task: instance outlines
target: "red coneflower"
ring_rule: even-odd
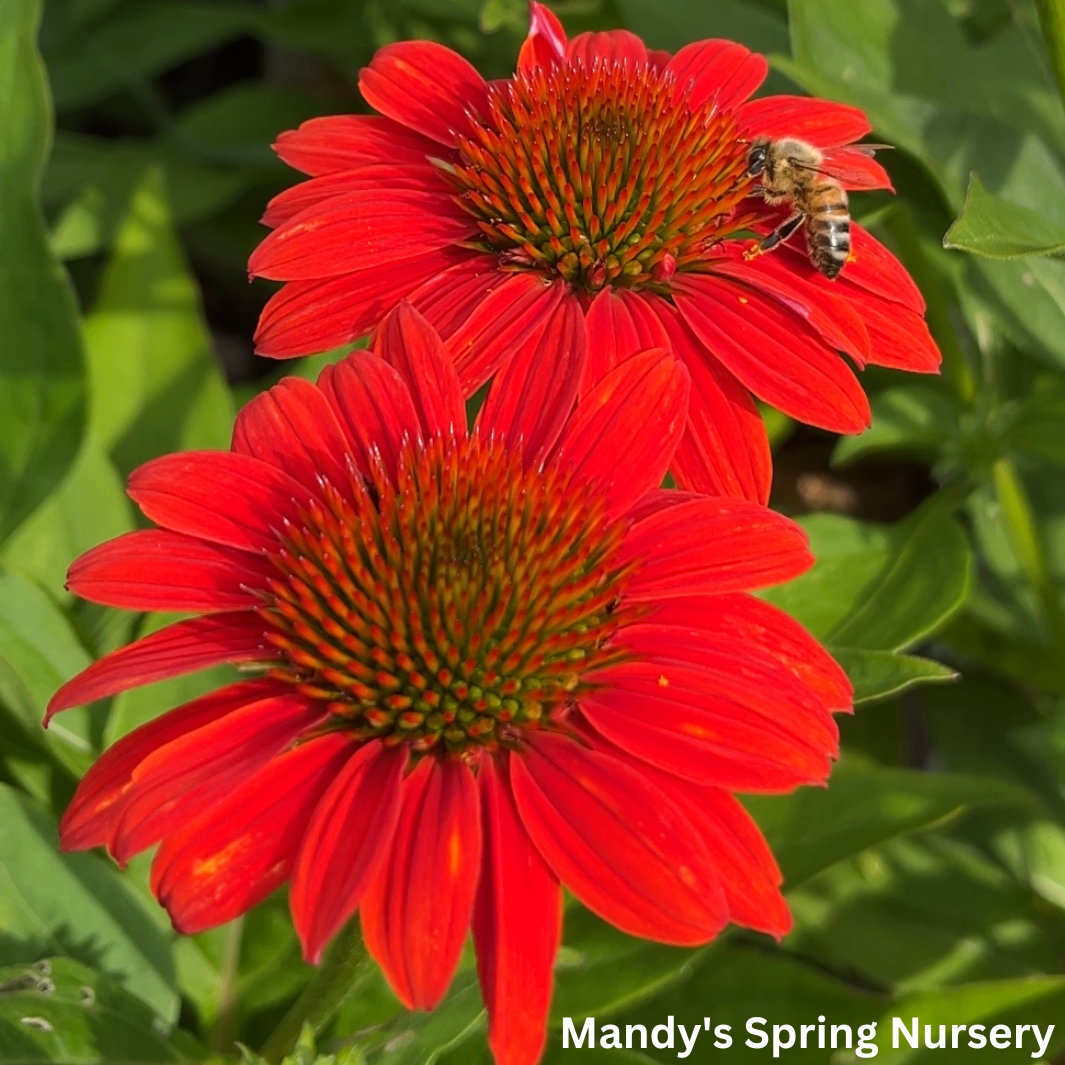
[[[318,118],[278,138],[279,156],[312,178],[274,198],[262,220],[274,229],[250,258],[251,274],[288,282],[266,305],[256,336],[260,353],[282,358],[324,350],[359,338],[401,299],[407,299],[430,320],[456,353],[462,390],[471,395],[512,354],[534,346],[555,315],[577,308],[593,338],[591,376],[647,347],[665,347],[687,363],[692,383],[688,429],[674,459],[673,473],[680,487],[765,501],[772,469],[764,429],[748,390],[803,422],[842,432],[861,432],[870,420],[867,398],[845,359],[931,373],[940,356],[923,321],[924,302],[910,277],[890,252],[859,226],[852,225],[852,256],[838,281],[828,281],[811,267],[804,248],[785,247],[748,261],[753,234],[766,232],[787,213],[754,195],[746,163],[753,137],[799,137],[822,151],[825,167],[851,189],[891,188],[883,167],[850,145],[871,130],[861,110],[817,99],[777,96],[748,101],[766,75],[766,59],[729,40],[699,41],[671,56],[649,50],[628,31],[583,34],[568,42],[555,16],[534,1],[531,28],[513,79],[488,84],[466,60],[435,42],[404,42],[382,48],[360,78],[363,96],[381,115]]]
[[[126,534],[87,553],[70,568],[69,588],[91,601],[133,610],[177,610],[196,614],[104,657],[58,690],[48,714],[205,666],[230,662],[261,673],[166,713],[113,745],[87,774],[61,824],[64,849],[106,846],[120,862],[159,842],[150,885],[180,931],[193,933],[236,917],[290,879],[293,922],[311,961],[358,907],[369,949],[406,1007],[431,1009],[446,991],[471,923],[494,1050],[500,1063],[532,1063],[542,1048],[561,919],[560,881],[594,912],[629,933],[675,944],[705,943],[730,920],[780,936],[790,924],[773,856],[732,790],[774,792],[825,779],[838,746],[832,711],[850,706],[851,689],[839,667],[799,625],[746,590],[799,574],[811,559],[798,526],[758,504],[656,489],[683,431],[689,384],[684,364],[658,349],[625,360],[577,399],[586,358],[580,329],[560,344],[557,358],[512,362],[496,375],[475,425],[469,431],[455,361],[417,312],[402,304],[376,335],[376,353],[358,352],[323,373],[317,385],[286,379],[242,410],[230,451],[180,453],[151,461],[132,473],[128,492],[158,528]]]

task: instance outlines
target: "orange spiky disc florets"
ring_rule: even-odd
[[[395,478],[378,465],[371,485],[354,477],[352,498],[324,481],[321,499],[281,530],[285,546],[271,557],[279,572],[260,615],[268,622],[267,638],[288,660],[273,675],[297,684],[306,695],[326,701],[342,727],[425,750],[439,746],[459,754],[469,747],[519,743],[522,727],[551,727],[581,684],[581,675],[614,660],[606,645],[619,620],[616,605],[626,574],[615,560],[625,525],[607,521],[604,500],[553,466],[523,470],[520,453],[496,440],[442,438],[402,449]]]
[[[601,62],[535,68],[488,89],[488,117],[475,123],[471,134],[457,138],[463,164],[445,167],[459,190],[458,201],[476,218],[485,249],[502,253],[509,267],[543,269],[588,292],[608,287],[645,288],[664,281],[704,259],[708,247],[736,230],[735,211],[752,186],[745,170],[746,146],[732,111],[719,110],[714,99],[692,107],[689,90],[673,74],[647,65]]]

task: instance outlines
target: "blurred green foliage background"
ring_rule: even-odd
[[[654,1025],[668,1016],[742,1026],[754,1014],[778,1023],[865,1022],[896,1014],[957,1023],[1055,1023],[1054,1052],[1065,1045],[1065,153],[1065,115],[1033,0],[565,0],[554,5],[570,31],[625,26],[670,51],[693,39],[726,35],[771,55],[773,72],[763,92],[808,92],[860,105],[895,151],[887,161],[899,193],[855,196],[854,215],[896,250],[922,287],[945,363],[941,378],[918,380],[871,368],[862,380],[873,395],[873,430],[843,441],[767,413],[776,451],[775,507],[802,516],[820,561],[809,575],[770,594],[828,644],[850,672],[860,700],[830,789],[750,802],[784,867],[797,930],[782,943],[734,931],[704,950],[685,951],[625,938],[573,904],[558,967],[554,1014]],[[122,872],[95,854],[58,855],[55,821],[95,753],[142,722],[217,683],[217,672],[164,683],[61,716],[46,735],[39,725],[50,692],[99,654],[167,622],[72,601],[62,582],[76,554],[136,525],[121,485],[134,465],[177,447],[227,447],[235,407],[285,373],[314,374],[327,356],[276,366],[253,356],[250,335],[271,287],[246,281],[264,202],[294,179],[269,151],[275,134],[313,115],[360,110],[355,74],[381,44],[408,37],[435,38],[463,52],[489,77],[509,73],[528,19],[521,0],[0,0],[0,1061],[157,1062],[235,1053],[234,1039],[257,1047],[309,979],[280,896],[231,926],[179,939],[148,894],[143,860]],[[354,1032],[374,1063],[487,1062],[481,1002],[468,956],[447,1000],[434,1015],[403,1014],[378,974],[369,970],[320,1044],[339,1048]],[[675,1052],[579,1052],[581,1062],[674,1060]],[[698,1045],[690,1061],[750,1057],[740,1037],[729,1052]],[[844,1052],[790,1050],[793,1062],[855,1061]],[[916,1065],[932,1052],[888,1049],[880,1057]],[[554,1028],[546,1061],[570,1060]],[[967,1063],[1008,1054],[968,1050]]]

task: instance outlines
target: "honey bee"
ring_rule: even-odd
[[[758,190],[766,203],[773,205],[789,202],[794,212],[746,254],[748,258],[767,252],[788,240],[801,226],[805,226],[807,250],[812,265],[827,278],[835,280],[847,262],[851,249],[850,218],[847,195],[838,177],[824,168],[824,158],[819,150],[806,142],[793,138],[774,140],[760,136],[752,142],[747,159],[747,175],[759,179]],[[870,155],[887,145],[852,145],[851,149]]]

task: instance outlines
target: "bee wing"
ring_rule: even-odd
[[[886,145],[869,145],[861,144],[825,150],[821,165],[812,166],[793,159],[789,160],[794,167],[818,173],[835,180],[849,190],[894,189],[890,179],[883,167],[872,158],[876,150],[891,147]]]

